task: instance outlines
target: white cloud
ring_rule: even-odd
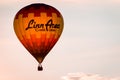
[[[68,75],[67,76],[63,76],[62,79],[65,80],[120,80],[120,77],[116,77],[112,78],[108,77],[104,77],[97,74],[92,74],[78,73],[68,73]]]

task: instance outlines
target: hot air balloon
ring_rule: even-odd
[[[50,51],[56,43],[60,37],[63,30],[63,18],[60,12],[55,8],[49,5],[42,3],[35,3],[24,7],[20,10],[19,10],[15,16],[13,24],[14,26],[14,30],[19,40],[23,45],[29,52],[37,61],[39,63],[38,67],[38,71],[41,71],[43,69],[41,64],[46,56]]]

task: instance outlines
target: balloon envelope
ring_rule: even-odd
[[[42,61],[43,61],[45,57],[53,47],[55,45],[59,38],[62,32],[63,28],[63,18],[59,11],[53,7],[45,4],[37,3],[36,4],[32,4],[25,7],[20,10],[19,10],[14,19],[14,30],[17,36],[20,41],[24,46],[36,60],[40,63],[42,63]]]

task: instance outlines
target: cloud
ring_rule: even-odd
[[[63,76],[62,79],[65,80],[120,80],[120,77],[116,77],[112,78],[108,77],[104,77],[97,74],[93,74],[79,73],[68,73],[68,75],[67,76]]]

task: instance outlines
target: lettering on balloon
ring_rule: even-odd
[[[52,19],[49,20],[45,23],[47,24],[39,23],[35,23],[37,22],[33,19],[31,19],[28,24],[27,28],[24,30],[35,29],[35,31],[55,31],[60,28],[60,24],[54,24]]]

